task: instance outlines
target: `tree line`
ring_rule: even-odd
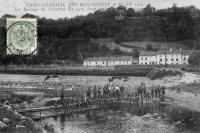
[[[5,58],[6,62],[11,62],[15,64],[28,63],[36,64],[41,63],[52,63],[52,60],[62,60],[73,61],[80,63],[87,57],[101,56],[122,55],[127,55],[127,53],[123,53],[118,49],[110,50],[107,46],[98,44],[90,41],[91,38],[113,38],[116,43],[120,43],[126,41],[168,41],[173,42],[182,41],[188,48],[195,49],[200,49],[199,39],[200,37],[200,22],[199,24],[200,16],[200,10],[193,6],[185,7],[178,7],[174,4],[171,8],[157,10],[149,4],[144,9],[140,11],[136,11],[131,8],[126,9],[125,7],[121,7],[115,8],[112,7],[104,11],[99,10],[89,14],[85,16],[79,16],[72,18],[62,18],[55,20],[54,19],[40,18],[39,16],[35,16],[31,14],[26,14],[21,17],[34,17],[38,18],[38,55],[31,58],[25,57],[12,56],[8,56]],[[4,21],[6,17],[15,17],[15,16],[6,14],[2,18]],[[5,43],[5,34],[2,35],[3,39]],[[2,31],[5,32],[5,30],[1,28]],[[122,16],[121,18],[117,16]]]

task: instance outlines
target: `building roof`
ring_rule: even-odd
[[[174,50],[166,49],[168,50],[159,50],[155,52],[153,51],[142,51],[140,52],[140,56],[151,56],[165,54],[179,54],[186,55],[190,55],[197,50],[182,50],[178,49],[180,50],[176,49],[172,49]]]
[[[133,60],[133,57],[131,56],[122,56],[114,57],[116,56],[112,56],[108,58],[108,61],[126,61]]]
[[[108,57],[93,57],[89,58],[86,58],[85,61],[104,61],[108,60]]]
[[[133,57],[131,56],[112,56],[108,57],[100,57],[86,58],[85,61],[126,61],[133,60]]]
[[[140,54],[140,56],[153,56],[159,54],[157,52],[149,51],[141,51]]]

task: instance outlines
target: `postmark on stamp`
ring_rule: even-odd
[[[36,55],[37,53],[37,21],[34,17],[34,19],[26,18],[7,18],[7,55]]]

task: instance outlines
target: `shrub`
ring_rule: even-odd
[[[183,73],[179,71],[174,70],[170,70],[155,68],[157,69],[155,69],[151,71],[147,74],[147,77],[152,80],[159,79],[161,79],[167,76],[178,76],[182,77],[183,75]]]

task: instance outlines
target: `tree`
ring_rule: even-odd
[[[122,54],[119,48],[115,48],[113,51],[113,54],[116,55],[121,55]]]
[[[131,53],[134,58],[139,58],[140,51],[138,50],[140,49],[133,49]]]
[[[129,17],[133,17],[135,14],[135,10],[131,8],[129,8],[126,12],[126,16]]]
[[[153,50],[153,46],[151,44],[147,44],[146,47],[147,52],[148,51],[152,51]]]
[[[200,52],[198,51],[199,52],[195,52],[190,56],[188,61],[190,65],[197,66],[199,66],[200,62]]]
[[[2,19],[11,18],[16,18],[16,16],[14,15],[6,14],[1,17]]]
[[[37,18],[39,17],[32,14],[27,13],[23,15],[22,18]]]
[[[149,16],[153,14],[156,10],[154,7],[151,7],[151,4],[149,4],[143,9],[144,13],[145,16]]]
[[[120,34],[116,34],[114,38],[114,41],[119,44],[122,42],[123,42],[123,40],[124,38],[122,33],[118,33]]]

